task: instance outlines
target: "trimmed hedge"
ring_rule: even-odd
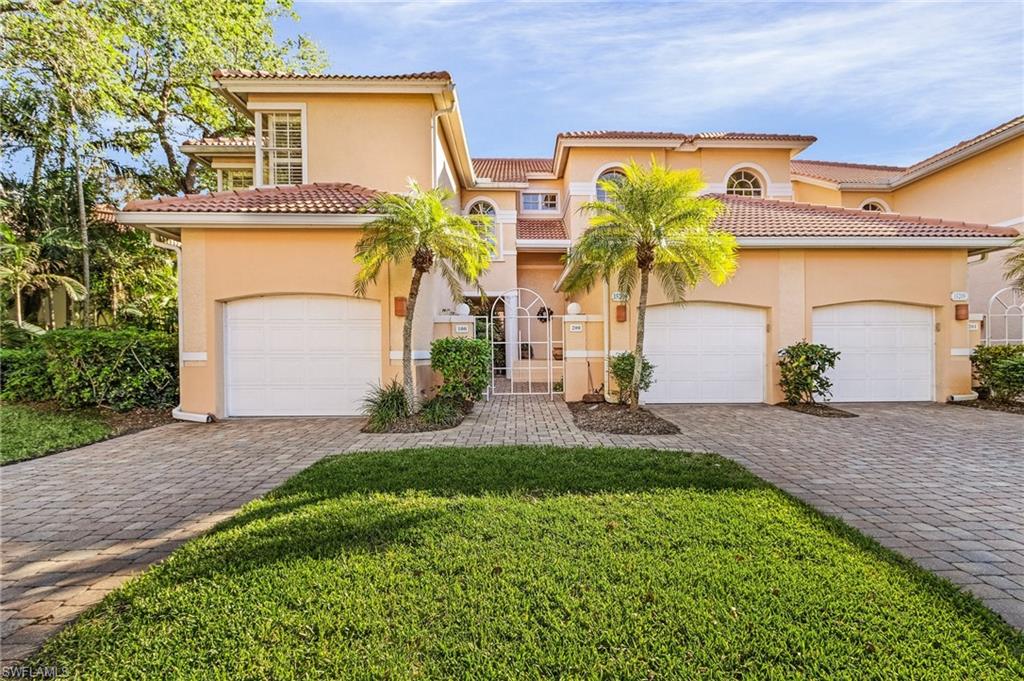
[[[4,375],[2,394],[4,399],[15,401],[28,400],[54,400],[67,407],[106,406],[122,411],[138,407],[166,407],[175,405],[178,398],[178,363],[177,340],[173,334],[122,327],[122,329],[61,329],[36,337],[23,350],[3,351]]]
[[[1012,401],[1024,398],[1024,353],[995,362],[989,377],[989,386],[998,399]]]
[[[996,365],[1003,361],[1017,357],[1024,357],[1024,345],[1006,345],[984,346],[978,345],[971,354],[971,361],[974,374],[981,386],[990,390],[995,390],[994,381],[998,382],[998,378],[995,377]]]
[[[453,399],[464,404],[474,402],[482,398],[490,380],[491,347],[486,340],[455,337],[438,338],[432,342],[430,360],[432,368],[440,373],[443,379],[443,383],[439,390],[439,395]]]

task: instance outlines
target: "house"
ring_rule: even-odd
[[[1013,228],[1024,233],[1024,116],[1020,116],[935,154],[910,166],[889,166],[794,159],[791,165],[794,197],[797,201],[964,221]],[[1003,257],[981,254],[969,260],[968,283],[970,311],[980,318],[988,312],[989,301],[994,294],[1008,285],[1003,276]]]
[[[224,96],[254,121],[255,137],[191,141],[183,150],[217,170],[221,192],[130,202],[117,219],[149,230],[156,244],[179,251],[181,286],[181,418],[357,413],[368,385],[399,376],[404,303],[411,271],[393,266],[363,298],[353,296],[353,250],[362,226],[374,218],[366,209],[377,192],[406,192],[408,179],[453,190],[457,210],[492,215],[496,256],[482,283],[486,299],[467,287],[467,301],[455,301],[437,280],[426,280],[418,305],[413,347],[418,387],[430,387],[429,344],[435,336],[476,334],[478,327],[465,302],[500,320],[488,328],[495,343],[494,391],[562,392],[569,401],[609,384],[605,363],[608,354],[632,348],[636,309],[609,285],[572,298],[558,291],[564,253],[589,224],[578,208],[597,194],[597,179],[612,177],[630,158],[701,170],[708,186],[729,208],[718,225],[739,237],[740,271],[724,286],[701,285],[682,306],[653,287],[646,350],[657,367],[657,382],[643,398],[649,402],[774,402],[781,399],[775,355],[780,348],[804,338],[831,344],[844,353],[834,377],[836,400],[940,400],[970,391],[969,336],[965,311],[951,298],[967,286],[968,260],[1010,245],[1013,229],[796,202],[792,160],[816,138],[789,134],[596,131],[559,133],[550,158],[472,158],[453,81],[446,71],[386,76],[317,76],[225,70],[214,74]]]

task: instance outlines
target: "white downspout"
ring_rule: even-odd
[[[430,178],[431,182],[430,186],[432,189],[437,187],[437,166],[436,162],[437,150],[437,122],[441,115],[452,113],[455,109],[454,104],[446,109],[434,111],[431,116],[430,132],[431,138],[430,142],[431,158]]]
[[[181,246],[173,243],[160,241],[156,232],[150,231],[150,241],[153,246],[165,250],[172,251],[175,255],[175,261],[177,280],[177,298],[179,374],[184,365],[182,357],[183,347],[183,326],[182,291]],[[202,414],[182,411],[180,403],[172,411],[173,418],[180,420],[205,423],[211,422],[213,418],[208,414]]]

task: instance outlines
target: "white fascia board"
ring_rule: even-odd
[[[255,145],[199,145],[183,144],[179,148],[182,153],[189,154],[201,154],[211,156],[252,154],[255,152]]]
[[[497,182],[491,181],[486,178],[478,178],[476,184],[469,189],[479,190],[492,189],[528,189],[530,185],[526,182]]]
[[[361,226],[373,221],[378,216],[361,214],[289,214],[255,213],[162,212],[137,211],[117,211],[116,221],[123,224],[146,225],[168,225],[179,226],[191,224],[209,226],[240,227],[259,227],[283,225],[295,225],[320,227],[343,226]]]
[[[567,239],[516,239],[516,247],[518,251],[545,250],[567,250],[571,244],[571,241]]]
[[[938,159],[932,163],[917,170],[899,177],[891,183],[891,187],[899,187],[905,185],[976,155],[1013,139],[1024,134],[1024,121],[998,134],[974,144],[944,158]]]
[[[837,190],[841,187],[836,183],[795,173],[791,173],[791,179],[794,181],[816,186],[829,189]]]
[[[778,148],[803,150],[810,146],[813,142],[808,141],[782,140],[732,140],[710,139],[697,139],[692,143],[699,148]]]
[[[997,223],[996,223],[991,226],[998,227],[1016,227],[1024,225],[1024,216],[1021,216],[1013,218]]]
[[[999,249],[1012,245],[1014,238],[986,237],[973,238],[969,237],[906,237],[900,238],[864,237],[742,237],[737,239],[738,245],[742,248],[758,249],[775,248],[909,248]]]

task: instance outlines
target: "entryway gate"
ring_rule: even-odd
[[[491,348],[491,383],[487,395],[546,395],[550,397],[564,392],[564,343],[563,316],[555,314],[538,293],[528,288],[515,288],[502,293],[494,299],[486,319],[486,336]]]

